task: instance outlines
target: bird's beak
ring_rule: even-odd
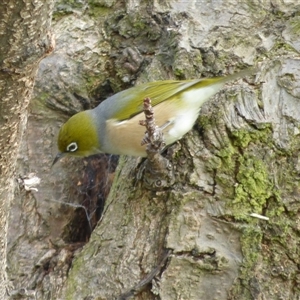
[[[51,167],[53,167],[53,165],[57,162],[63,157],[64,157],[65,153],[60,152],[58,153],[57,153],[56,157],[54,159]]]

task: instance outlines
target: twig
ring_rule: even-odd
[[[155,124],[154,111],[152,107],[150,98],[144,98],[144,108],[145,120],[141,120],[139,124],[146,127],[145,135],[141,142],[141,145],[146,145],[147,159],[144,165],[144,182],[145,186],[149,189],[163,189],[170,186],[174,184],[175,180],[174,177],[173,168],[169,160],[162,156],[161,153],[165,146],[164,138],[163,133],[163,129]]]
[[[141,142],[141,145],[147,145],[146,150],[148,155],[149,153],[147,152],[158,152],[162,151],[165,146],[165,144],[162,129],[156,125],[154,116],[154,112],[151,103],[151,99],[149,98],[145,98],[144,101],[144,112],[146,120],[143,120],[139,121],[139,124],[146,127],[146,132],[144,137]]]

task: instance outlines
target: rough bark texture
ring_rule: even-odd
[[[0,208],[0,299],[6,299],[7,293],[10,289],[8,285],[6,273],[7,223],[11,201],[13,197],[16,180],[16,176],[15,171],[16,167],[17,155],[21,139],[27,120],[27,115],[26,111],[31,95],[34,81],[39,61],[53,50],[52,39],[49,26],[50,26],[53,1],[15,1],[3,0],[0,5],[0,94],[1,98],[0,105],[0,124],[1,128],[0,137],[0,200],[1,198]]]
[[[37,192],[20,190],[16,195],[12,206],[9,242],[9,264],[10,278],[17,289],[26,288],[38,299],[178,299],[296,299],[300,298],[299,247],[299,130],[300,126],[299,87],[299,17],[300,5],[295,1],[179,1],[111,1],[99,0],[95,1],[79,1],[72,5],[60,1],[56,5],[54,29],[57,37],[56,53],[42,61],[34,96],[30,109],[28,129],[20,155],[18,174],[25,175],[34,171],[42,180]],[[170,149],[168,155],[175,169],[176,182],[172,188],[160,192],[145,190],[137,176],[140,166],[140,159],[122,157],[115,175],[113,187],[105,205],[104,214],[90,237],[90,227],[94,227],[103,208],[101,202],[113,177],[110,156],[80,160],[66,159],[50,170],[51,161],[55,152],[55,139],[58,127],[67,116],[79,110],[94,106],[109,95],[136,83],[171,78],[181,79],[226,74],[258,63],[260,68],[255,76],[230,84],[204,107],[194,130]],[[252,213],[269,217],[268,221],[251,216]],[[152,281],[148,276],[154,269],[156,276]],[[144,290],[139,292],[143,278],[146,282]]]

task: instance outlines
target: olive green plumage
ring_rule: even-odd
[[[118,93],[107,99],[94,109],[81,112],[73,116],[64,124],[60,130],[58,138],[58,143],[59,153],[54,162],[66,154],[77,156],[87,156],[98,153],[123,154],[137,156],[146,156],[145,146],[141,146],[141,142],[144,136],[145,128],[139,125],[138,121],[144,119],[143,110],[143,102],[144,98],[149,97],[152,102],[156,124],[163,127],[163,131],[166,144],[167,146],[178,140],[191,129],[198,116],[201,107],[206,101],[220,90],[226,82],[246,75],[252,72],[251,69],[225,77],[221,77],[180,81],[170,80],[154,82],[143,84]]]

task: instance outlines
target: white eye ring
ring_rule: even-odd
[[[69,152],[73,152],[77,151],[78,147],[77,143],[75,142],[73,142],[69,144],[66,149],[68,153]]]

